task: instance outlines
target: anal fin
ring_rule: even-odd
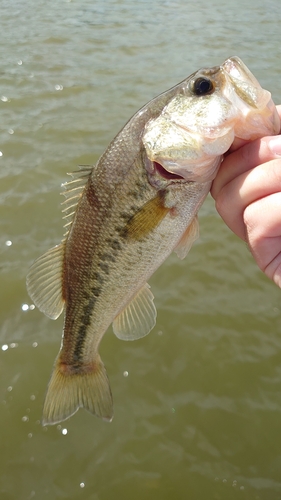
[[[155,325],[157,313],[153,300],[154,298],[152,293],[148,284],[146,283],[139,291],[123,311],[117,316],[113,322],[113,329],[114,333],[119,339],[128,341],[135,340],[147,335]]]

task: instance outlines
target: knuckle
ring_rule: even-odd
[[[258,238],[258,231],[259,225],[257,224],[255,203],[252,203],[245,208],[243,215],[243,219],[246,229],[249,238],[250,236],[252,240]]]
[[[228,201],[227,190],[224,188],[223,187],[217,196],[215,203],[216,207],[216,208],[218,212],[221,216],[222,218],[226,218],[225,217],[229,211],[229,205]]]

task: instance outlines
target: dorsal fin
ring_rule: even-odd
[[[80,166],[78,171],[74,171],[73,173],[68,173],[72,178],[71,180],[63,184],[64,190],[61,194],[66,198],[62,203],[63,208],[62,210],[63,214],[63,219],[66,219],[64,226],[67,230],[64,236],[68,234],[70,227],[72,223],[74,214],[76,210],[77,205],[80,199],[85,186],[87,183],[93,168],[93,166],[86,165],[84,166]]]
[[[30,268],[27,276],[26,283],[28,292],[38,309],[52,319],[57,319],[60,315],[64,306],[64,302],[62,289],[63,271],[64,243],[64,242],[49,250],[35,261]]]
[[[56,319],[61,313],[64,307],[63,286],[63,266],[65,243],[66,239],[64,238],[61,244],[51,249],[36,260],[30,268],[27,277],[27,289],[30,296],[39,310],[43,312],[52,319]],[[82,166],[77,172],[70,173],[72,180],[62,185],[66,190],[62,193],[66,199],[62,204],[64,207],[62,211],[65,214],[63,218],[68,220],[64,227],[69,227],[64,236],[68,234],[78,202],[81,197],[82,193],[92,171],[93,166]]]

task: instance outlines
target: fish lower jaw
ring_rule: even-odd
[[[180,180],[184,180],[184,177],[178,174],[176,174],[167,170],[159,163],[155,161],[153,161],[153,165],[155,174],[157,174],[161,177],[167,180],[176,180],[174,181]]]

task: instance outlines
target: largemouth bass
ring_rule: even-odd
[[[81,407],[106,420],[113,419],[113,407],[111,391],[106,371],[98,352],[100,341],[111,323],[116,337],[126,340],[135,340],[148,334],[157,321],[152,291],[146,281],[174,250],[181,259],[185,257],[198,234],[197,213],[209,191],[224,154],[237,138],[248,140],[279,133],[280,127],[279,118],[269,92],[263,89],[239,57],[228,58],[221,66],[199,70],[177,85],[153,99],[135,114],[113,140],[94,167],[84,167],[72,175],[72,180],[66,184],[63,211],[67,220],[67,232],[61,243],[47,252],[32,265],[27,276],[27,289],[36,306],[50,318],[55,319],[65,310],[63,337],[61,346],[48,387],[43,410],[43,424],[55,424],[71,416]]]

